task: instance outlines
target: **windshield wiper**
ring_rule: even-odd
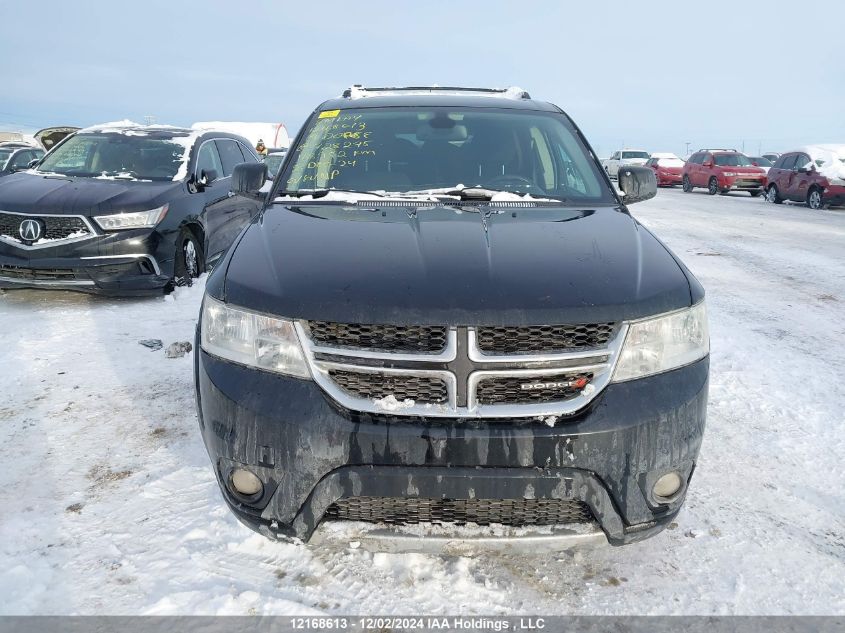
[[[463,201],[492,201],[494,196],[498,194],[511,194],[519,197],[511,201],[519,202],[521,198],[524,202],[529,202],[532,200],[523,198],[527,195],[533,195],[528,192],[523,192],[510,190],[494,189],[475,186],[477,187],[464,187],[442,188],[427,190],[410,191],[404,193],[418,195],[425,194],[445,198],[457,198]],[[543,198],[552,199],[559,202],[563,202],[567,199],[560,197],[537,193],[537,197],[541,199]],[[502,200],[506,202],[511,200]]]
[[[297,191],[282,191],[278,192],[277,196],[284,196],[297,198],[307,196],[311,196],[316,199],[324,197],[334,192],[341,193],[364,194],[380,197],[385,197],[385,195],[381,193],[373,191],[358,190],[352,189],[337,189],[333,188],[331,189],[299,190]]]

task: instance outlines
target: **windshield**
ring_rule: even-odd
[[[730,166],[734,167],[739,166],[753,166],[752,162],[747,156],[740,154],[716,154],[714,157],[714,162],[716,166]]]
[[[282,187],[286,193],[306,192],[310,190],[337,189],[347,191],[417,192],[434,189],[454,188],[459,185],[578,201],[615,201],[601,178],[596,165],[565,116],[553,113],[484,108],[410,107],[386,107],[327,111],[313,117],[285,168]]]
[[[276,175],[285,155],[280,153],[275,154],[271,154],[266,157],[264,161],[268,169],[268,173],[270,178],[275,178]]]
[[[167,181],[176,179],[187,157],[188,135],[175,135],[170,132],[164,134],[156,132],[133,132],[109,133],[100,132],[77,134],[55,148],[38,167],[38,171],[72,176]]]
[[[0,149],[0,168],[3,168],[6,162],[12,154],[12,150]]]
[[[646,159],[650,158],[649,153],[644,151],[623,151],[621,155],[621,159]]]
[[[657,160],[659,166],[668,167],[684,167],[684,161],[678,158],[661,158]]]

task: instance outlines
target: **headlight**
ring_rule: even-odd
[[[724,171],[723,176],[728,177],[734,177],[737,175],[736,172],[725,172]]]
[[[632,322],[629,327],[612,380],[619,382],[648,376],[684,366],[704,357],[709,353],[709,336],[705,304],[703,300],[691,308],[642,321]]]
[[[168,204],[158,208],[147,211],[127,213],[121,213],[102,216],[96,216],[93,218],[102,229],[108,231],[141,228],[151,228],[157,225],[165,216],[168,210]]]
[[[221,358],[260,369],[309,379],[310,374],[292,321],[270,317],[227,305],[206,295],[203,303],[201,323],[201,345],[203,350]]]

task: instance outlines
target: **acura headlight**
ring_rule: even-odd
[[[267,316],[231,306],[207,296],[203,300],[201,323],[201,346],[204,351],[224,359],[263,370],[305,378],[311,377],[292,321]]]
[[[684,366],[705,357],[709,352],[709,335],[705,304],[703,300],[691,308],[657,317],[630,323],[629,327],[612,380],[618,382],[649,376]]]
[[[148,211],[112,214],[101,216],[96,216],[93,218],[102,229],[107,231],[133,229],[140,228],[151,228],[157,225],[165,216],[168,210],[168,204],[162,206]]]

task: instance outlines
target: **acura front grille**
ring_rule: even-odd
[[[33,249],[59,245],[65,243],[87,239],[96,235],[88,220],[81,216],[67,215],[33,214],[24,214],[0,211],[0,240],[7,242],[24,249]],[[34,220],[37,226],[37,240],[25,239],[21,233],[22,223],[28,220]]]

